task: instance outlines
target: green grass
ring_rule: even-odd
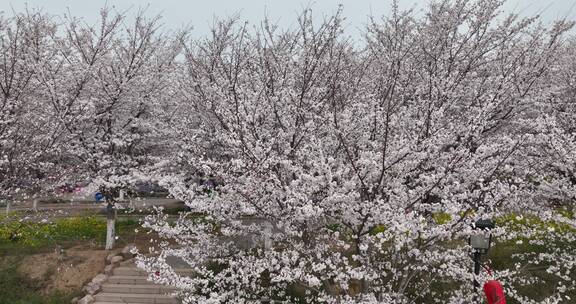
[[[527,231],[533,231],[529,237],[520,237],[510,240],[502,242],[497,242],[491,249],[488,257],[492,262],[492,266],[495,270],[508,269],[514,269],[517,262],[521,262],[519,258],[513,256],[521,254],[537,254],[551,252],[557,249],[566,252],[576,252],[576,244],[572,242],[566,242],[563,237],[572,235],[576,233],[576,229],[569,225],[553,221],[546,221],[531,215],[524,215],[520,216],[513,214],[496,218],[496,226],[504,226],[510,231],[521,233]],[[547,272],[547,269],[551,264],[547,262],[542,262],[538,264],[523,265],[522,275],[528,278],[537,278],[540,282],[524,285],[514,285],[514,287],[521,295],[534,300],[543,300],[544,298],[553,294],[559,282],[559,278]],[[573,218],[574,213],[560,211],[559,213],[568,218]],[[530,243],[530,240],[545,240],[544,245],[534,244]],[[576,291],[571,291],[567,294],[573,299],[576,299]],[[511,299],[506,302],[512,304],[519,303]],[[572,273],[571,276],[572,280],[576,281],[576,274]]]
[[[443,212],[437,212],[439,213],[434,213],[433,212],[432,217],[436,224],[441,225],[445,224],[451,221],[452,220],[452,216],[450,214]]]
[[[0,256],[14,254],[23,252],[29,254],[45,251],[57,245],[65,247],[81,242],[103,243],[106,235],[106,219],[102,217],[92,216],[82,216],[56,219],[51,222],[31,222],[18,220],[17,216],[0,218]],[[134,228],[139,227],[138,219],[128,218],[119,218],[116,223],[116,229],[118,237],[128,239],[134,232]]]
[[[521,262],[520,258],[514,256],[520,254],[535,254],[551,252],[558,248],[566,252],[576,252],[576,243],[567,241],[571,237],[563,237],[576,234],[576,229],[570,225],[550,220],[546,220],[530,215],[509,214],[495,219],[496,227],[506,227],[507,231],[521,233],[532,231],[527,236],[501,242],[496,239],[488,255],[483,260],[490,259],[492,268],[497,271],[515,268],[516,263]],[[558,277],[547,272],[547,268],[550,264],[540,263],[536,265],[526,265],[521,274],[527,278],[537,278],[539,282],[526,285],[514,284],[514,289],[521,295],[530,299],[541,300],[548,296],[554,294],[559,281]],[[455,282],[443,281],[436,281],[428,287],[436,293],[450,294],[457,288]],[[452,219],[450,214],[442,212],[432,214],[432,220],[438,225],[448,224]],[[566,210],[557,210],[558,214],[568,218],[574,218],[574,212]],[[371,228],[370,234],[374,235],[385,230],[383,224]],[[460,245],[468,241],[460,239],[447,242],[442,245],[448,249],[452,243]],[[337,222],[327,226],[328,230],[337,231],[343,229]],[[546,240],[546,245],[538,245],[529,243],[531,239],[536,240]],[[576,299],[576,290],[567,293],[572,299]],[[519,303],[508,297],[507,303],[514,304]],[[431,298],[423,298],[421,303],[429,303]],[[576,273],[572,272],[571,277],[576,282]]]
[[[51,251],[57,245],[65,248],[70,247],[81,242],[101,242],[105,237],[106,225],[104,221],[94,217],[76,217],[72,218],[58,219],[51,223],[49,222],[44,223],[20,221],[15,217],[6,219],[0,223],[0,256],[14,256],[47,252]]]
[[[531,264],[522,269],[522,276],[529,278],[537,278],[539,282],[526,285],[521,285],[517,284],[513,286],[519,294],[528,298],[540,301],[554,293],[559,281],[558,277],[549,273],[546,271],[550,263],[540,263],[537,265]],[[516,254],[521,254],[530,253],[535,254],[548,252],[552,249],[547,246],[530,244],[527,239],[520,243],[516,243],[516,239],[511,241],[501,242],[496,244],[490,250],[488,257],[491,261],[491,265],[496,271],[504,269],[514,269],[514,265],[521,260],[513,257]],[[552,244],[555,246],[569,247],[568,246],[574,247],[575,244]],[[567,294],[572,298],[576,298],[576,291],[572,291]],[[511,299],[507,299],[507,303],[513,304],[520,303]],[[576,281],[576,275],[572,274],[571,277]],[[576,248],[572,249],[576,252]]]

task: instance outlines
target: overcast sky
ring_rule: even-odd
[[[239,13],[243,19],[247,20],[252,24],[258,24],[262,19],[265,13],[282,26],[290,26],[294,23],[295,17],[304,7],[309,6],[313,9],[314,15],[319,16],[337,11],[338,4],[344,5],[344,15],[346,19],[346,31],[348,35],[356,36],[367,20],[367,15],[371,14],[377,16],[387,15],[391,4],[393,0],[187,0],[148,0],[142,1],[129,0],[0,0],[0,11],[4,11],[4,15],[11,15],[12,11],[21,12],[27,7],[39,8],[50,14],[61,15],[69,11],[72,15],[83,18],[90,23],[97,21],[99,9],[105,5],[112,6],[121,11],[129,9],[134,12],[143,7],[147,7],[147,13],[151,15],[159,14],[163,16],[162,21],[166,28],[175,29],[187,24],[193,27],[192,36],[202,36],[206,34],[214,16],[224,17]],[[540,14],[545,22],[565,17],[576,21],[576,0],[509,0],[504,9],[508,12],[515,12],[525,15]],[[405,8],[413,7],[417,10],[425,8],[429,0],[400,0],[400,7]]]

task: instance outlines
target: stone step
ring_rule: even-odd
[[[94,302],[91,304],[141,304],[143,303],[135,302],[107,302],[109,301],[104,302],[98,301],[99,302]]]
[[[133,267],[121,267],[114,268],[113,273],[114,275],[123,276],[146,276],[148,275],[146,271],[144,270]]]
[[[99,293],[94,296],[96,302],[136,303],[159,304],[178,304],[178,301],[174,297],[165,295],[155,294],[138,294],[118,293],[114,293],[102,292],[104,293]]]
[[[102,302],[98,301],[100,302],[93,302],[93,304],[138,304],[140,303],[134,302]]]
[[[107,282],[109,283],[116,284],[140,284],[138,285],[147,284],[151,285],[154,283],[147,280],[147,276],[139,276],[141,275],[135,276],[114,275],[110,277],[109,277]]]
[[[140,284],[102,284],[102,292],[107,293],[122,293],[145,294],[166,294],[175,291],[176,289],[172,287],[164,286],[160,285]]]
[[[137,304],[139,303],[129,302],[93,302],[93,304]]]

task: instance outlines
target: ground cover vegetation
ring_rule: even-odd
[[[92,241],[98,243],[103,243],[105,239],[106,221],[101,217],[93,215],[59,218],[51,220],[43,219],[36,221],[32,216],[24,216],[16,214],[12,214],[9,216],[0,216],[0,247],[6,246],[6,248],[15,247],[44,250],[46,247],[53,248],[57,246],[61,246],[67,242],[88,241]],[[131,231],[139,227],[138,219],[124,218],[117,225],[120,235],[124,237],[130,235]],[[127,239],[123,242],[128,243],[130,239]]]
[[[69,303],[71,299],[82,294],[81,287],[86,282],[80,281],[69,282],[81,278],[88,280],[103,269],[104,259],[108,252],[102,250],[105,239],[106,229],[106,219],[94,215],[60,218],[55,218],[51,220],[40,219],[35,221],[33,217],[38,215],[12,213],[0,216],[0,295],[0,303],[37,304],[54,304]],[[118,223],[118,242],[121,244],[136,243],[136,230],[140,227],[138,221],[128,218],[121,218]],[[84,275],[74,274],[80,271],[89,271]]]
[[[175,217],[160,212],[147,216],[142,225],[165,239],[140,256],[139,265],[158,274],[156,281],[177,287],[183,303],[258,303],[266,299],[295,303],[458,303],[474,301],[471,249],[467,241],[477,220],[491,218],[498,224],[493,231],[492,274],[481,273],[480,282],[494,277],[503,283],[510,301],[520,303],[568,303],[574,298],[576,257],[574,206],[576,199],[576,41],[570,20],[544,24],[536,17],[503,14],[500,0],[432,0],[423,12],[401,11],[395,3],[383,17],[370,17],[360,44],[343,35],[342,8],[332,15],[321,17],[306,9],[297,18],[294,27],[282,29],[268,20],[251,26],[238,18],[216,20],[209,36],[193,40],[187,31],[162,31],[158,20],[138,12],[133,22],[110,9],[102,9],[101,22],[93,26],[71,17],[60,23],[43,13],[30,11],[1,19],[0,88],[3,94],[0,122],[0,193],[5,200],[25,199],[63,182],[89,181],[89,188],[103,192],[113,208],[118,192],[141,182],[157,182],[188,207]],[[166,262],[169,257],[180,258],[196,271],[193,277],[179,276]],[[115,224],[112,216],[107,223],[107,239],[113,238]],[[531,286],[543,286],[547,291],[538,293]]]

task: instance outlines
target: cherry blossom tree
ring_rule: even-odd
[[[440,0],[431,2],[425,12],[401,11],[395,1],[387,17],[370,17],[360,47],[344,36],[342,9],[320,21],[307,9],[298,17],[295,28],[283,30],[266,19],[255,28],[235,17],[216,21],[209,37],[191,40],[186,31],[161,32],[159,17],[148,18],[140,11],[133,19],[109,9],[102,9],[100,22],[93,26],[68,15],[59,28],[52,17],[34,11],[0,19],[0,198],[12,198],[52,189],[54,183],[87,180],[107,198],[108,215],[107,250],[114,246],[115,208],[119,192],[144,179],[157,180],[192,210],[181,214],[176,221],[161,212],[147,217],[143,225],[165,238],[138,261],[160,283],[175,286],[185,303],[257,303],[268,300],[296,303],[471,303],[475,296],[472,280],[485,281],[489,275],[473,276],[468,241],[477,220],[491,218],[499,223],[492,233],[497,245],[514,244],[535,249],[513,255],[513,267],[497,266],[493,276],[503,282],[509,296],[522,303],[562,303],[574,292],[576,175],[575,38],[565,38],[574,24],[562,20],[546,26],[537,19],[502,14],[500,0]],[[518,286],[539,284],[540,279],[529,274],[536,266],[546,270],[553,279],[554,292],[534,299],[522,294]],[[193,276],[178,275],[169,264],[177,258],[193,269]]]
[[[471,303],[473,296],[469,238],[475,220],[523,214],[549,219],[558,215],[546,195],[545,182],[554,181],[561,190],[568,179],[550,171],[562,160],[552,157],[551,149],[563,147],[556,155],[574,157],[562,139],[572,140],[574,133],[556,126],[555,110],[544,111],[549,92],[545,80],[564,43],[563,36],[573,24],[561,21],[547,27],[535,19],[501,14],[502,1],[433,1],[423,17],[393,7],[390,16],[372,20],[366,30],[366,49],[356,49],[343,36],[340,12],[316,24],[309,9],[299,16],[297,29],[282,31],[267,21],[253,31],[235,19],[216,22],[210,38],[185,43],[186,73],[181,80],[182,103],[180,124],[174,127],[180,138],[180,150],[157,168],[164,175],[162,182],[176,198],[184,199],[193,212],[206,215],[200,219],[186,212],[173,224],[163,214],[148,217],[144,224],[170,241],[158,244],[154,257],[140,256],[140,265],[162,275],[153,277],[159,282],[178,287],[185,303],[256,303],[266,299],[289,302],[326,303]],[[562,301],[566,292],[573,289],[574,247],[551,246],[547,252],[519,255],[516,269],[500,269],[496,276],[506,283],[508,294],[524,303],[538,302],[516,292],[515,285],[535,283],[522,272],[530,265],[543,263],[558,280],[555,293],[537,300],[547,304]],[[499,241],[542,236],[542,229],[515,230],[505,224],[492,232]],[[185,261],[196,273],[191,277],[178,275],[167,262],[173,256]],[[551,230],[544,237],[573,245],[573,235]],[[540,237],[533,244],[543,245]],[[555,191],[567,199],[566,192]]]
[[[69,17],[66,27],[66,36],[56,38],[60,51],[59,59],[51,67],[59,77],[44,78],[44,85],[57,116],[65,129],[66,147],[69,163],[62,165],[71,169],[70,178],[91,180],[91,187],[99,191],[105,196],[107,203],[108,223],[106,249],[112,249],[114,242],[115,203],[120,191],[136,183],[144,167],[152,164],[153,151],[164,142],[155,129],[154,114],[162,109],[162,102],[167,96],[164,91],[169,85],[175,59],[180,49],[170,33],[159,33],[159,18],[146,18],[143,11],[138,13],[131,24],[124,15],[107,9],[102,9],[100,25],[94,26],[83,24],[81,20]]]
[[[572,169],[576,166],[574,155],[576,140],[574,136],[576,129],[576,93],[574,84],[576,80],[576,67],[574,51],[576,47],[576,41],[573,36],[563,48],[553,65],[549,80],[543,83],[544,88],[548,93],[540,104],[541,108],[555,119],[549,129],[557,135],[553,140],[549,141],[541,152],[545,153],[553,159],[549,169],[549,174],[554,176],[553,183],[546,184],[551,199],[573,212],[576,195],[576,172]]]
[[[42,192],[50,191],[53,185],[58,182],[60,175],[54,172],[55,162],[58,156],[58,124],[48,110],[49,106],[42,97],[42,92],[39,88],[39,72],[53,54],[50,37],[56,30],[56,26],[51,17],[38,11],[31,10],[8,17],[0,16],[0,198],[10,202],[24,199]]]

